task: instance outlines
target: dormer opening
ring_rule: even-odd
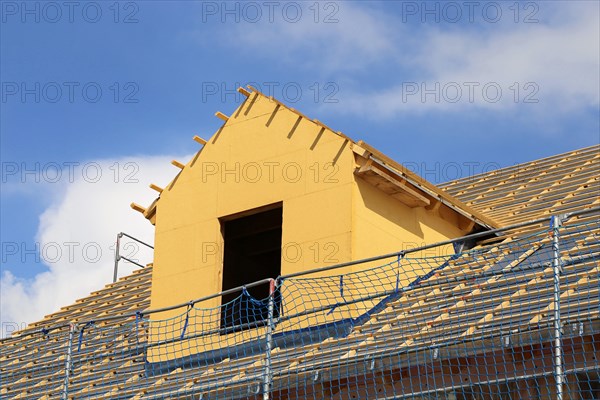
[[[277,278],[281,273],[282,226],[283,211],[282,203],[278,203],[229,216],[220,219],[221,227],[224,243],[222,286],[223,291],[268,278]],[[228,332],[262,325],[268,317],[267,299],[269,295],[269,283],[249,288],[240,296],[240,292],[233,293],[222,296],[221,323],[221,328]],[[275,317],[278,316],[279,304],[275,306]],[[254,300],[266,300],[261,303]]]

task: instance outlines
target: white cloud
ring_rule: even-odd
[[[389,2],[387,7],[371,3],[339,2],[338,23],[314,23],[311,11],[306,9],[307,17],[294,24],[279,20],[271,24],[265,23],[228,25],[230,43],[255,58],[294,67],[328,81],[336,79],[340,87],[338,97],[342,106],[329,109],[344,113],[357,113],[374,118],[391,117],[400,113],[417,113],[428,111],[462,112],[473,109],[483,109],[501,112],[518,111],[537,117],[548,118],[600,105],[599,81],[600,63],[599,58],[600,38],[597,2],[562,2],[534,3],[539,9],[533,10],[522,4],[518,17],[519,23],[514,23],[514,3],[502,3],[503,17],[499,23],[486,22],[477,9],[474,23],[436,23],[435,18],[409,15],[400,3]],[[439,3],[411,2],[424,9]],[[527,17],[538,19],[538,23],[523,23]],[[368,77],[369,86],[362,85],[366,73]],[[424,96],[424,88],[433,92]]]
[[[416,50],[415,58],[425,73],[424,80],[430,89],[438,81],[441,87],[454,81],[463,87],[464,93],[458,105],[504,109],[523,105],[530,112],[567,112],[580,107],[599,106],[599,61],[600,37],[598,31],[599,21],[591,10],[581,11],[576,13],[563,13],[564,20],[553,24],[516,25],[513,29],[504,29],[489,31],[476,35],[462,31],[448,32],[433,30],[426,36],[422,47]],[[376,95],[372,100],[378,99],[383,112],[400,112],[413,109],[463,109],[444,99],[442,90],[441,102],[422,101],[422,96],[412,96],[416,100],[404,104],[399,96],[391,97],[389,92]],[[495,95],[492,90],[487,100],[481,90],[487,83],[502,88],[502,95],[499,101],[495,102]],[[474,82],[480,85],[474,88],[474,102],[470,103],[466,91],[466,82]],[[528,98],[540,103],[524,103]],[[397,86],[390,92],[396,92],[401,88]],[[591,6],[597,10],[597,3]],[[454,99],[454,92],[449,95]]]
[[[280,14],[274,13],[273,22],[261,21],[255,24],[242,20],[242,23],[225,25],[225,41],[254,57],[261,56],[307,68],[327,72],[352,71],[363,70],[373,63],[382,61],[381,55],[396,52],[398,31],[394,25],[394,21],[379,10],[368,6],[356,7],[352,2],[327,2],[315,7],[317,3],[295,3],[302,5],[301,18],[294,22]]]
[[[127,157],[114,160],[101,160],[80,164],[89,166],[86,174],[77,172],[72,183],[36,185],[40,196],[54,192],[52,204],[41,214],[36,240],[40,250],[40,259],[48,269],[30,279],[22,279],[7,271],[3,271],[0,291],[1,297],[0,301],[2,324],[4,333],[24,324],[38,320],[47,314],[52,313],[112,281],[114,258],[114,244],[117,232],[124,231],[148,243],[153,244],[153,227],[143,216],[130,208],[129,204],[133,201],[145,206],[150,204],[157,194],[147,187],[151,183],[164,186],[173,179],[177,171],[169,162],[174,158],[186,161],[190,157]],[[145,264],[152,261],[152,254],[142,246],[129,245],[123,253]],[[137,267],[122,261],[119,266],[119,276],[126,275]],[[95,175],[100,170],[101,176]]]

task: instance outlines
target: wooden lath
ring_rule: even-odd
[[[600,166],[600,146],[597,145],[567,153],[505,168],[486,174],[465,178],[442,185],[443,190],[461,199],[468,205],[505,224],[517,223],[543,216],[545,210],[576,209],[581,206],[594,201],[593,197],[598,195],[597,183]],[[569,204],[575,199],[582,200]]]
[[[562,196],[566,193],[570,193],[573,189],[578,190],[585,189],[585,185],[592,184],[598,181],[597,171],[587,171],[574,177],[561,186],[560,190],[553,191],[554,183],[550,185],[545,181],[535,185],[531,185],[520,190],[512,189],[508,192],[497,192],[492,196],[488,196],[476,200],[477,206],[485,210],[508,209],[512,210],[516,207],[513,203],[522,203],[517,206],[518,208],[533,201],[545,201],[555,197]],[[469,201],[468,204],[473,204],[475,201]]]
[[[597,277],[593,279],[593,274],[598,274],[600,271],[600,265],[593,268],[586,274],[575,282],[568,285],[560,289],[566,290],[559,296],[560,300],[567,300],[571,297],[575,297],[578,293],[579,288],[587,284],[598,284],[599,280]],[[537,315],[528,322],[531,324],[536,324],[548,315],[549,312],[554,311],[554,303],[552,302],[542,309],[538,311]],[[598,297],[598,287],[596,289],[588,293],[590,300]]]
[[[546,174],[543,179],[538,179],[532,180],[524,184],[516,184],[513,180],[502,184],[497,182],[495,187],[488,187],[494,183],[485,182],[485,186],[475,187],[469,191],[460,191],[455,194],[470,205],[475,205],[479,208],[484,207],[492,207],[495,205],[512,206],[524,199],[546,194],[556,188],[559,190],[568,190],[586,177],[597,175],[593,168],[588,169],[570,177],[568,173],[565,177],[560,176],[562,183],[558,184],[558,176]]]
[[[581,165],[585,165],[600,157],[599,146],[592,146],[590,147],[581,149],[570,152],[557,155],[542,159],[514,165],[488,172],[462,178],[442,184],[446,189],[453,192],[460,191],[470,188],[469,193],[473,193],[477,194],[481,190],[487,190],[492,185],[497,185],[498,181],[505,180],[514,184],[514,177],[517,177],[525,172],[533,171],[543,171],[549,167],[558,163],[565,165],[571,163]],[[485,182],[487,185],[480,185]]]
[[[415,313],[430,302],[442,296],[454,298],[453,294],[461,291],[467,288],[471,287],[469,282],[465,280],[460,282],[447,293],[443,293],[439,287],[433,287],[429,293],[408,307],[408,309],[403,309],[402,312],[392,319],[386,320],[386,324],[372,333],[369,333],[363,342],[359,343],[355,348],[343,357],[351,357],[356,354],[356,350],[367,347],[378,341],[377,337],[388,331],[394,330],[396,325],[400,326],[402,322],[407,323],[412,321],[413,325],[417,323],[426,325],[412,336],[403,337],[399,347],[406,347],[411,345],[416,337],[429,330],[432,325],[427,325],[427,314],[419,311],[417,319]],[[524,260],[531,254],[537,250],[536,249],[507,265],[504,269],[514,267]],[[444,310],[435,310],[428,313],[432,315],[441,315],[435,318],[434,321],[445,314],[450,315]],[[472,294],[482,291],[484,284],[478,286]],[[485,272],[494,266],[494,264],[490,264],[481,271]],[[464,299],[455,304],[456,307],[463,303]],[[459,270],[456,274],[462,274],[463,270]]]
[[[15,338],[2,340],[2,345],[15,341],[26,345],[29,350],[15,366],[2,372],[4,381],[9,385],[15,385],[12,376],[18,378],[18,369],[25,369],[47,365],[48,368],[43,369],[42,373],[31,374],[27,379],[30,393],[22,395],[29,398],[34,396],[33,392],[40,392],[40,396],[50,393],[47,389],[50,383],[62,382],[64,378],[64,372],[61,368],[65,360],[64,345],[66,339],[64,335],[56,336],[56,330],[50,332],[49,338],[42,341],[42,337],[39,331],[40,327],[49,328],[63,321],[68,321],[80,319],[88,313],[88,304],[102,305],[109,302],[115,311],[128,306],[132,302],[112,301],[113,298],[118,298],[140,284],[145,287],[149,287],[151,275],[151,269],[137,271],[133,274],[120,280],[117,284],[112,284],[93,294],[76,302],[73,306],[67,307],[61,312],[49,315],[43,320],[29,326],[26,330],[21,332],[23,336]],[[89,376],[94,377],[98,368],[98,363],[92,362],[97,351],[101,351],[106,343],[104,338],[95,333],[86,332],[80,356],[82,363],[81,374],[75,375],[71,377],[73,388],[77,388],[82,376]],[[143,296],[135,297],[132,301],[137,304],[136,310],[144,310],[149,304],[149,291]],[[127,358],[117,362],[116,369],[120,363],[127,365],[131,360]],[[124,321],[113,321],[109,326],[118,326]],[[31,336],[27,336],[26,332],[37,331]],[[127,341],[117,344],[127,347]],[[49,366],[57,366],[56,371]],[[112,388],[105,389],[110,392]],[[55,317],[60,314],[60,318]]]
[[[510,306],[513,301],[517,300],[521,297],[526,297],[529,293],[528,292],[529,288],[545,280],[547,275],[552,272],[552,267],[548,267],[536,274],[535,278],[522,285],[517,291],[486,315],[475,323],[471,325],[464,335],[465,336],[472,334],[482,325],[492,321],[496,315],[505,308]],[[546,242],[549,242],[549,239],[545,239]],[[536,311],[536,313],[540,313],[540,311]]]
[[[415,339],[424,335],[426,335],[436,327],[450,319],[452,312],[460,309],[464,307],[475,297],[481,295],[484,289],[491,286],[500,280],[502,275],[498,275],[494,274],[483,283],[476,286],[476,288],[468,295],[463,295],[460,300],[451,307],[443,311],[439,316],[432,320],[427,322],[425,326],[420,331],[415,334],[410,336],[406,341],[406,345],[412,344]],[[502,269],[502,272],[509,271],[518,266],[538,250],[544,243],[540,243],[532,246],[530,249],[508,264]],[[495,266],[495,263],[488,266],[487,271]],[[446,328],[453,328],[452,324],[447,324]],[[467,281],[461,284],[470,287]]]

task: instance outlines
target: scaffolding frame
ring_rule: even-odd
[[[552,254],[551,264],[553,273],[553,298],[551,323],[545,331],[535,332],[552,341],[553,361],[553,371],[542,371],[532,374],[495,379],[443,388],[429,389],[389,398],[411,398],[438,394],[471,386],[512,382],[526,379],[552,376],[555,382],[556,400],[563,400],[565,376],[591,371],[585,368],[564,369],[564,358],[563,345],[565,327],[561,319],[561,289],[560,285],[563,266],[560,254],[560,231],[563,221],[569,218],[599,212],[600,206],[591,209],[547,217],[415,248],[363,259],[281,276],[276,279],[265,279],[196,299],[189,302],[151,310],[140,310],[128,316],[110,316],[87,322],[78,321],[45,329],[45,333],[68,326],[69,330],[64,365],[64,382],[61,391],[62,399],[68,399],[70,375],[73,365],[73,348],[75,335],[80,334],[80,343],[86,325],[118,319],[136,317],[136,325],[138,319],[153,314],[190,307],[202,302],[236,292],[244,292],[248,288],[269,283],[268,312],[264,342],[264,371],[260,382],[248,381],[248,393],[262,396],[262,400],[271,400],[273,392],[291,389],[295,379],[300,383],[305,382],[302,377],[286,378],[283,386],[277,374],[273,372],[271,355],[274,345],[274,329],[285,317],[275,317],[275,295],[278,285],[286,279],[296,278],[396,257],[399,263],[406,255],[449,244],[459,244],[509,231],[523,227],[547,224],[550,235]],[[344,379],[344,367],[347,372],[347,378],[363,371],[375,372],[388,367],[384,362],[377,366],[373,360],[367,360],[361,365],[337,366],[336,377],[331,376],[324,370],[309,371],[313,384],[330,379]],[[144,349],[210,335],[216,333],[211,331],[195,335],[185,335],[185,328],[181,337],[145,344]],[[117,236],[117,249],[115,255],[115,278],[118,270],[118,261],[122,258],[133,263],[138,264],[119,255],[119,242],[121,237],[126,236],[151,248],[151,246],[121,231]],[[591,323],[585,326],[581,322],[581,326],[571,327],[571,331],[578,331],[580,336],[585,332],[600,333],[599,323]],[[434,360],[440,358],[444,348],[426,348],[411,350],[426,354]],[[382,298],[394,293],[390,291],[361,297],[347,302],[349,303]],[[500,344],[508,344],[516,339],[501,333],[496,337],[492,334],[484,340],[498,340]],[[406,286],[397,289],[401,292],[407,292],[415,288]],[[396,363],[394,354],[389,353],[390,363]],[[240,325],[235,327],[245,330],[246,326]],[[31,332],[24,335],[32,335],[37,333]],[[590,367],[596,372],[596,367]]]

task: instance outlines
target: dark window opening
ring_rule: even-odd
[[[282,212],[282,206],[279,204],[262,211],[245,213],[241,216],[221,219],[221,224],[224,241],[223,275],[222,290],[227,290],[267,278],[277,278],[281,272]],[[221,327],[227,333],[263,325],[268,318],[268,299],[270,287],[269,282],[258,286],[252,287],[241,293],[237,292],[222,296]],[[276,292],[275,299],[274,318],[279,316],[280,296]]]

